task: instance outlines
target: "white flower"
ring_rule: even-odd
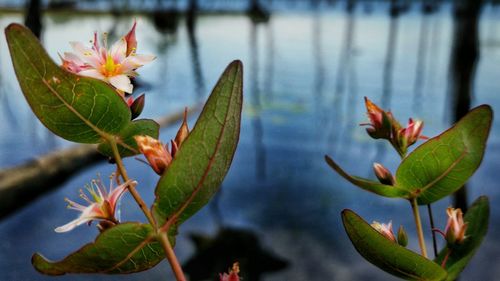
[[[117,224],[118,222],[115,216],[116,206],[121,197],[129,185],[135,185],[138,183],[134,181],[128,181],[114,188],[111,181],[109,192],[100,180],[95,180],[86,188],[92,198],[90,198],[80,189],[80,197],[90,204],[88,206],[84,206],[68,199],[64,199],[69,203],[68,208],[76,210],[81,212],[80,216],[74,220],[66,224],[55,229],[56,232],[67,232],[84,223],[90,223],[94,220],[102,220],[112,224]]]
[[[93,45],[90,48],[79,42],[69,42],[76,53],[64,53],[64,57],[61,58],[63,62],[62,67],[71,72],[84,76],[91,77],[102,80],[112,85],[121,93],[132,93],[133,87],[129,77],[134,77],[138,74],[134,70],[154,60],[156,56],[136,54],[136,49],[137,43],[135,33],[136,24],[135,22],[130,31],[108,49],[107,44],[107,37],[103,38],[103,46],[100,45],[97,37],[97,33],[94,33]]]

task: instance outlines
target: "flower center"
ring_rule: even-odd
[[[101,71],[103,75],[107,77],[111,77],[121,73],[121,64],[115,62],[110,54],[107,54],[105,64],[101,66]]]

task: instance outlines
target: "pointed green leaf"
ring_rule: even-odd
[[[243,67],[241,61],[234,61],[225,70],[212,92],[199,117],[195,126],[187,139],[182,145],[174,160],[160,180],[156,188],[156,199],[153,206],[153,212],[157,221],[161,224],[168,220],[168,225],[177,225],[181,223],[204,206],[218,189],[224,178],[230,166],[239,138],[242,103],[242,91]]]
[[[400,198],[404,198],[408,197],[410,193],[406,190],[400,188],[396,186],[387,185],[367,179],[360,177],[348,175],[332,158],[325,154],[325,160],[329,166],[345,179],[355,185],[367,191],[372,192],[379,195],[392,198],[396,197]]]
[[[418,199],[418,204],[430,204],[456,191],[469,179],[481,163],[490,129],[493,115],[491,107],[487,105],[482,105],[472,110],[451,128],[440,135],[431,139],[418,147],[403,160],[396,173],[396,179],[397,185],[413,193]]]
[[[468,225],[466,232],[466,238],[462,244],[456,245],[454,246],[450,255],[446,263],[445,267],[448,272],[448,276],[447,280],[451,281],[457,279],[459,275],[464,269],[479,247],[483,239],[487,232],[489,217],[489,202],[487,196],[481,196],[472,205],[464,216],[464,220]],[[446,248],[441,251],[436,259],[437,264],[441,264],[447,252]]]
[[[118,148],[121,157],[125,157],[132,156],[138,154],[138,148],[134,138],[134,136],[139,135],[148,135],[152,137],[157,139],[159,135],[159,125],[155,121],[148,119],[139,119],[131,122],[124,128],[118,134],[119,141]],[[104,155],[109,157],[113,157],[112,149],[109,143],[105,142],[98,146],[98,151]]]
[[[80,76],[67,72],[54,63],[35,36],[24,26],[17,24],[10,24],[5,30],[6,37],[16,74],[25,97],[35,114],[47,128],[57,135],[71,141],[83,143],[101,143],[103,136],[119,133],[130,121],[130,110],[124,101],[110,85],[98,80]]]
[[[342,218],[345,229],[351,241],[359,253],[368,261],[374,265],[387,272],[398,277],[409,280],[444,280],[448,274],[439,265],[428,259],[407,249],[388,239],[373,228],[354,212],[346,209],[342,211]]]
[[[160,243],[156,241],[154,232],[151,226],[147,224],[131,223],[123,223],[109,229],[100,234],[93,243],[90,243],[58,262],[53,262],[46,259],[38,253],[34,254],[32,258],[32,263],[36,270],[42,273],[50,275],[62,275],[68,273],[105,273],[109,274],[138,272],[151,268],[161,261],[165,256]]]

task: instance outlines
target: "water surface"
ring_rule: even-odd
[[[340,221],[340,211],[345,208],[353,209],[367,220],[392,221],[397,226],[403,224],[408,230],[411,240],[417,242],[408,202],[381,198],[367,193],[346,182],[328,168],[323,159],[324,154],[330,154],[348,171],[364,177],[372,177],[372,162],[379,162],[394,170],[399,158],[387,144],[371,140],[358,124],[365,122],[363,97],[367,96],[388,108],[402,121],[415,116],[425,121],[425,135],[433,136],[451,125],[450,100],[447,94],[452,22],[450,7],[445,5],[436,14],[422,15],[416,7],[395,20],[390,20],[386,5],[376,5],[368,12],[361,8],[349,14],[342,8],[300,11],[280,11],[272,14],[268,22],[256,23],[243,14],[204,15],[197,18],[194,35],[190,37],[184,19],[180,17],[176,31],[158,31],[150,19],[137,14],[139,52],[158,55],[156,61],[140,70],[140,86],[135,92],[146,92],[147,98],[144,116],[153,118],[174,112],[204,100],[225,66],[233,59],[241,59],[245,67],[244,107],[240,143],[230,171],[216,200],[181,227],[176,251],[183,262],[194,253],[194,247],[187,237],[189,233],[214,234],[221,225],[251,230],[258,235],[264,248],[290,262],[288,269],[263,276],[263,280],[389,280],[390,276],[364,261],[354,249],[345,234]],[[57,234],[52,230],[75,217],[76,213],[66,209],[64,198],[76,198],[78,189],[100,172],[104,177],[114,171],[112,166],[102,163],[83,171],[56,190],[0,222],[0,280],[55,280],[37,273],[30,264],[31,254],[39,252],[52,259],[59,259],[93,239],[97,231],[92,227],[80,227],[69,233]],[[9,167],[70,144],[51,135],[34,117],[21,94],[13,72],[3,36],[0,43],[0,168]],[[491,198],[490,229],[482,247],[463,274],[463,280],[490,280],[500,273],[496,261],[500,258],[499,191],[496,178],[500,159],[500,127],[494,122],[483,164],[469,183],[469,203],[483,193]],[[57,52],[70,51],[69,41],[88,41],[94,30],[118,35],[126,32],[133,21],[129,18],[117,18],[110,15],[49,14],[44,17],[43,42],[51,56],[56,60]],[[500,61],[500,39],[498,13],[487,6],[483,12],[480,28],[481,55],[474,87],[473,106],[488,102],[496,111],[500,110],[500,84],[498,80]],[[75,275],[58,277],[57,280],[163,280],[171,274],[168,265],[164,261],[152,270],[127,276]],[[140,184],[139,189],[148,203],[153,201],[152,193],[157,177],[147,166],[133,159],[126,159],[129,172]],[[121,214],[123,220],[145,220],[127,195],[122,203]],[[438,226],[445,227],[445,209],[452,201],[444,199],[433,206]],[[20,14],[5,14],[0,17],[2,29],[11,22],[23,22]],[[175,127],[161,130],[161,137],[165,142],[175,135]],[[194,124],[195,116],[190,116],[190,126]],[[410,243],[411,249],[417,249],[416,243]]]

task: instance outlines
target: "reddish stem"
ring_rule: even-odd
[[[446,264],[446,263],[448,259],[451,254],[452,250],[449,248],[447,248],[447,252],[442,262],[441,267],[444,268],[445,268]]]

